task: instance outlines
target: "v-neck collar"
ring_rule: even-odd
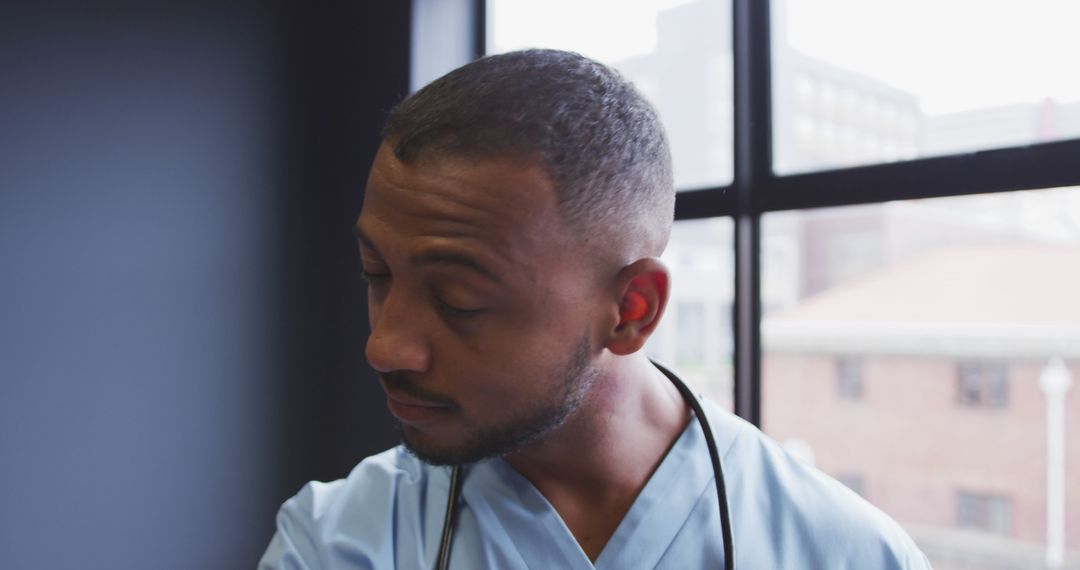
[[[696,416],[690,422],[641,492],[597,559],[595,569],[648,568],[655,567],[689,517],[700,497],[714,478],[710,462],[694,461],[698,454],[708,453]]]
[[[463,497],[479,517],[501,527],[497,529],[484,528],[481,532],[497,532],[518,550],[525,567],[538,569],[558,567],[572,570],[613,569],[632,567],[654,567],[668,549],[713,479],[711,463],[701,459],[709,454],[696,416],[689,423],[649,480],[611,537],[593,565],[556,510],[528,480],[500,457],[475,465],[470,471],[462,490]],[[734,436],[717,438],[720,449],[725,451]]]

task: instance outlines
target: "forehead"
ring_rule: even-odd
[[[553,184],[541,165],[520,160],[492,159],[424,158],[403,164],[386,144],[382,144],[374,161],[366,189],[363,208],[357,224],[360,231],[383,256],[395,253],[414,253],[431,248],[461,250],[499,264],[516,268],[550,250],[550,246],[564,239],[567,231],[559,211]]]

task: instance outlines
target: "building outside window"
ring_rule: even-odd
[[[673,296],[663,322],[646,348],[659,361],[685,362],[679,372],[698,389],[730,408],[737,364],[726,307],[760,309],[760,374],[752,378],[760,427],[780,442],[798,441],[806,457],[898,520],[939,568],[1042,568],[1054,533],[1047,528],[1048,500],[1065,509],[1064,568],[1080,567],[1080,487],[1080,446],[1074,445],[1080,419],[1080,389],[1063,394],[1067,439],[1064,495],[1047,488],[1047,400],[1039,385],[1048,363],[1060,359],[1073,378],[1080,378],[1080,167],[1080,75],[1067,73],[1080,42],[1072,27],[1080,18],[1080,3],[1033,0],[979,4],[979,26],[973,26],[969,3],[826,0],[754,0],[736,5],[767,6],[772,21],[768,56],[741,61],[733,52],[730,0],[658,0],[629,3],[612,0],[488,0],[489,53],[531,46],[571,49],[613,65],[638,84],[659,109],[672,140],[680,208],[665,260],[673,272]],[[770,66],[771,86],[743,100],[770,100],[771,129],[749,129],[769,133],[768,174],[748,183],[751,207],[736,203],[733,156],[741,147],[733,135],[739,116],[733,89],[740,61]],[[757,264],[739,265],[761,284],[748,301],[735,295],[737,261],[735,237],[758,233]],[[1000,42],[999,29],[1013,29],[1017,42]],[[965,42],[956,42],[955,30],[965,30]]]
[[[705,305],[702,301],[688,300],[681,300],[676,303],[678,329],[677,334],[680,341],[678,345],[676,365],[694,367],[701,366],[705,359],[706,348],[705,343]]]
[[[1002,362],[974,361],[962,361],[957,364],[957,389],[958,403],[963,406],[973,407],[1004,408],[1008,403],[1008,381],[1007,364]]]
[[[862,398],[864,381],[863,376],[863,362],[861,357],[848,356],[839,358],[836,363],[837,371],[837,380],[838,392],[841,398],[852,400],[857,400]]]
[[[957,527],[982,531],[1002,535],[1010,534],[1012,526],[1012,510],[1010,501],[1006,496],[991,494],[962,491],[957,491]]]

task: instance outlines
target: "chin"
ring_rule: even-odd
[[[487,458],[471,454],[465,453],[453,448],[444,448],[435,446],[423,445],[412,442],[406,438],[403,441],[405,447],[408,452],[425,463],[435,466],[455,466],[468,464],[476,462]]]
[[[506,433],[495,430],[488,434],[471,434],[456,442],[438,441],[428,433],[424,433],[408,426],[400,425],[400,429],[404,445],[411,454],[428,464],[439,466],[453,466],[470,464],[507,454],[536,439],[536,433]]]
[[[475,462],[485,457],[476,457],[476,453],[469,453],[468,446],[458,445],[452,443],[434,441],[430,434],[423,433],[412,427],[399,424],[402,441],[407,451],[425,463],[437,466],[455,466]]]

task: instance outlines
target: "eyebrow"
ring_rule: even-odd
[[[472,270],[497,283],[502,283],[501,277],[482,263],[470,256],[456,252],[434,250],[426,252],[415,254],[410,257],[410,262],[421,265],[461,266]],[[381,256],[378,250],[359,226],[354,226],[354,232],[358,240],[365,246]]]

